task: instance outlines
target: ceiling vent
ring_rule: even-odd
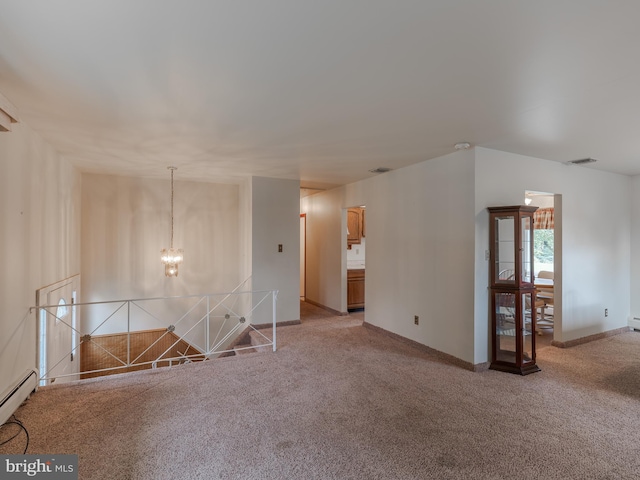
[[[582,165],[592,163],[594,163],[598,160],[591,158],[586,158],[582,159],[572,160],[568,162],[569,164],[578,165]]]
[[[390,171],[391,169],[392,168],[384,167],[379,167],[375,169],[369,170],[369,172],[374,173],[385,173]]]

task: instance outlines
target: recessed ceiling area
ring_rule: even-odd
[[[0,92],[18,109],[20,118],[82,171],[164,178],[167,164],[179,166],[180,178],[232,182],[248,175],[298,179],[305,188],[328,188],[377,175],[371,171],[381,166],[396,169],[456,151],[459,142],[562,162],[593,157],[599,161],[583,167],[631,175],[640,174],[640,147],[635,139],[640,126],[640,63],[634,61],[640,41],[640,3],[581,0],[554,1],[434,0],[420,2],[368,1],[160,1],[0,0]]]

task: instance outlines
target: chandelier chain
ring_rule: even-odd
[[[170,249],[161,249],[161,260],[165,267],[165,275],[169,277],[174,277],[178,275],[178,266],[183,260],[183,249],[174,249],[174,172],[178,167],[171,166],[167,168],[171,171],[170,188],[171,186],[170,207]]]
[[[173,249],[174,229],[174,172],[175,168],[171,168],[171,219],[170,242],[170,248]]]

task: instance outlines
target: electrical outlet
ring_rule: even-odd
[[[283,252],[283,246],[282,244],[278,244],[278,252],[281,253]]]
[[[605,309],[604,312],[604,316],[607,317],[608,317],[608,309]]]
[[[418,315],[414,315],[414,323],[415,325],[419,325],[419,317]]]

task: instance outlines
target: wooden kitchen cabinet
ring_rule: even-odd
[[[347,246],[349,247],[352,245],[361,243],[362,239],[365,235],[365,208],[356,207],[347,209]]]
[[[347,294],[348,310],[364,308],[365,304],[365,269],[352,269],[347,271]]]

